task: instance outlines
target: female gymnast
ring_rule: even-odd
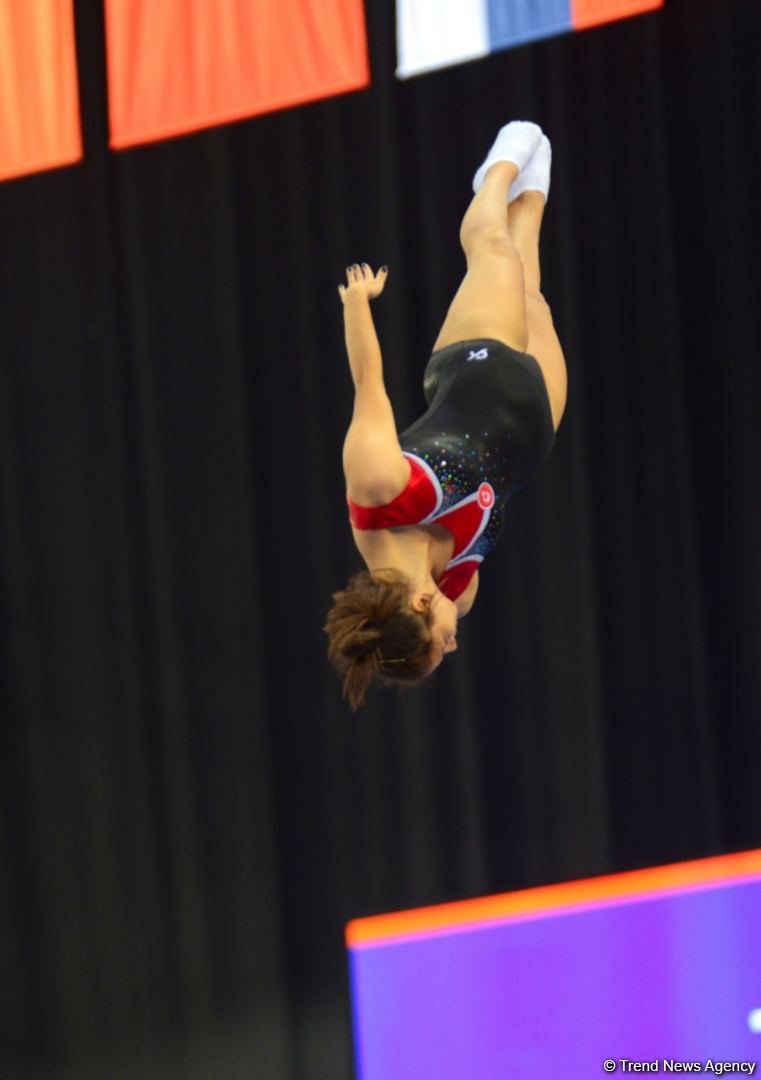
[[[382,357],[369,306],[383,291],[389,271],[355,264],[347,269],[347,284],[338,286],[344,313],[346,347],[355,390],[353,415],[342,453],[353,541],[367,567],[335,594],[326,624],[329,657],[344,680],[343,691],[353,710],[362,704],[370,684],[418,684],[457,648],[457,620],[471,610],[478,588],[480,564],[501,535],[506,500],[527,485],[549,456],[566,403],[567,371],[549,308],[540,291],[539,234],[550,183],[551,146],[537,124],[516,120],[502,128],[473,181],[474,196],[463,218],[459,235],[468,269],[447,313],[423,376],[427,412],[399,436],[383,380]]]

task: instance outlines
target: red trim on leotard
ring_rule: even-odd
[[[476,498],[469,501],[461,502],[450,510],[436,517],[435,524],[445,526],[453,536],[455,543],[452,555],[452,560],[468,548],[479,531],[483,522],[484,512]]]
[[[429,476],[423,467],[413,456],[405,454],[411,469],[409,482],[400,495],[386,505],[375,507],[364,507],[355,503],[347,496],[350,522],[354,528],[361,530],[373,530],[419,523],[435,511],[437,503],[437,494]]]
[[[452,601],[456,600],[467,588],[480,565],[480,559],[466,559],[446,569],[442,575],[438,585],[440,591]]]

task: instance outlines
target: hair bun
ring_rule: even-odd
[[[335,593],[325,626],[329,639],[328,656],[344,680],[344,694],[354,711],[363,702],[369,685],[375,680],[385,685],[412,685],[428,675],[430,663],[431,612],[417,613],[409,606],[411,583],[408,576],[399,571],[389,569],[381,571],[362,571],[352,577],[345,589]]]
[[[362,630],[357,632],[353,640],[347,643],[345,647],[345,655],[352,660],[362,659],[377,649],[381,641],[382,636],[379,628],[376,627],[371,630]]]

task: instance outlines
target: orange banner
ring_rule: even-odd
[[[663,6],[664,0],[572,0],[572,22],[575,29],[580,30],[649,11],[654,10]]]
[[[119,148],[177,135],[363,87],[369,80],[363,0],[105,0],[111,147]]]
[[[0,0],[0,180],[72,163],[81,158],[82,152],[74,29],[73,0]]]

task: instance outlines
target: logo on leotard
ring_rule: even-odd
[[[488,358],[488,348],[484,348],[477,351],[471,351],[467,359],[468,362],[473,361],[482,361]]]
[[[483,482],[478,489],[478,502],[481,508],[485,509],[489,509],[494,505],[495,495],[493,488],[488,482]]]

